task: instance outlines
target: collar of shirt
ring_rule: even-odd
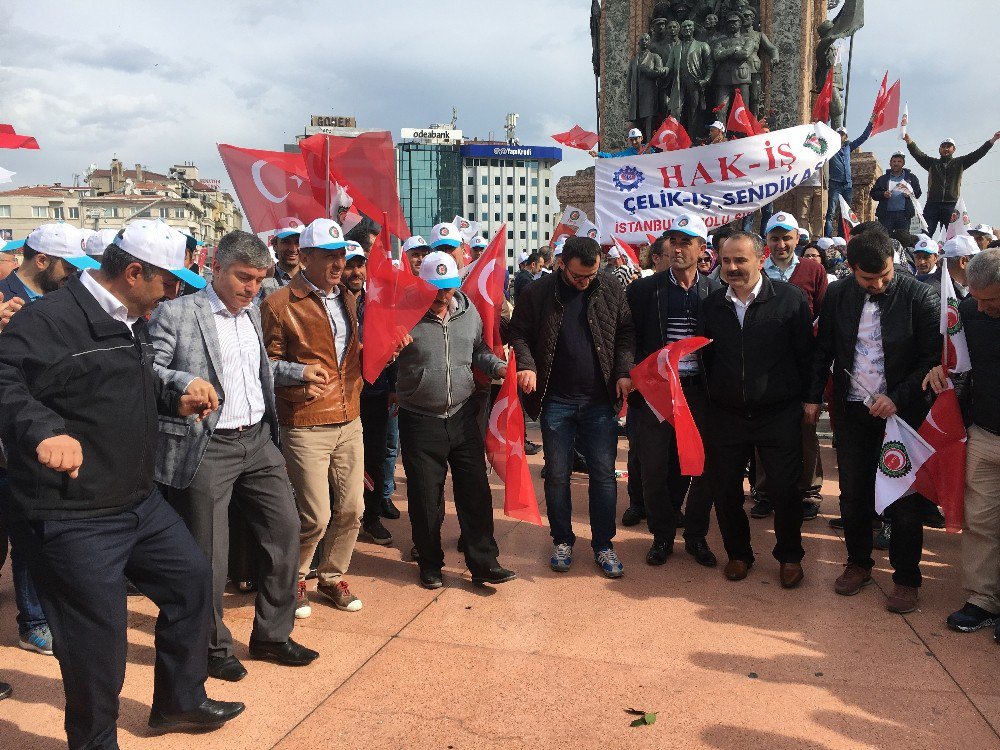
[[[319,288],[309,280],[305,273],[300,271],[300,274],[305,282],[307,284],[311,291],[315,292],[321,299],[330,300],[335,299],[340,296],[341,291],[339,286],[337,286],[328,294]]]
[[[731,286],[727,287],[725,295],[727,299],[735,304],[739,304],[748,307],[758,296],[761,290],[763,283],[763,275],[761,275],[758,280],[758,281],[750,293],[745,303],[740,301],[734,294]]]
[[[28,298],[25,302],[31,302],[41,298],[43,295],[37,293],[29,287],[17,273],[15,270],[14,275],[18,280],[24,288]]]
[[[774,263],[771,257],[766,260],[764,266],[764,270],[767,275],[773,279],[784,281],[788,280],[794,271],[800,260],[799,256],[793,252],[791,262],[786,270]]]
[[[89,270],[84,270],[80,277],[81,283],[92,295],[101,307],[114,319],[126,324],[130,329],[139,317],[129,316],[127,308],[121,301],[96,281],[92,276]]]
[[[239,310],[235,315],[229,311],[225,304],[217,294],[212,284],[208,284],[204,290],[214,314],[221,314],[225,317],[236,317],[241,314],[247,313],[249,309],[253,306],[252,303]]]

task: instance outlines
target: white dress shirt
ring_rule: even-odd
[[[858,334],[855,344],[855,354],[852,375],[868,392],[874,395],[886,394],[887,386],[885,376],[885,359],[882,338],[879,304],[872,300],[870,295],[866,295],[858,330]],[[847,396],[848,401],[864,402],[868,395],[852,381]]]
[[[321,290],[310,281],[305,273],[300,272],[304,280],[310,288],[323,302],[327,312],[334,338],[335,348],[338,358],[338,365],[342,365],[348,343],[348,336],[350,332],[350,327],[339,286],[334,288],[329,294]]]
[[[139,316],[129,316],[127,306],[94,279],[89,269],[82,272],[80,278],[82,284],[94,297],[100,306],[113,318],[127,325],[131,331],[132,326],[137,322]]]
[[[222,370],[219,374],[224,396],[216,429],[233,429],[256,424],[263,419],[265,408],[263,388],[260,378],[261,356],[261,343],[249,314],[252,304],[242,309],[235,315],[230,312],[210,284],[204,290],[211,307],[220,347]]]
[[[731,286],[727,287],[725,295],[727,299],[733,303],[741,328],[743,328],[747,309],[759,295],[763,284],[763,275],[761,275],[756,284],[747,298],[746,302],[742,302],[733,292]]]

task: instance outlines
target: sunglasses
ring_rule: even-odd
[[[702,256],[704,257],[699,258],[699,263],[711,263],[713,259],[709,256]]]

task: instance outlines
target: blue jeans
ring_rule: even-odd
[[[386,456],[384,466],[384,481],[382,495],[383,500],[390,499],[396,488],[394,476],[399,448],[398,406],[391,404],[387,425]]]
[[[17,545],[11,543],[11,567],[16,606],[18,611],[16,619],[20,636],[24,636],[35,627],[46,625],[47,621],[25,561]],[[0,469],[0,516],[4,515],[11,500],[6,469]],[[6,545],[7,541],[6,529],[3,529],[2,543]]]
[[[825,220],[825,236],[830,237],[835,236],[834,229],[834,219],[839,213],[839,197],[842,196],[849,205],[852,201],[853,193],[853,186],[844,184],[831,182],[828,188],[828,205]]]
[[[554,544],[574,544],[576,539],[572,529],[572,509],[570,487],[570,477],[573,463],[574,445],[582,452],[589,469],[589,512],[592,536],[592,547],[596,551],[611,547],[616,531],[615,520],[617,493],[614,465],[617,448],[617,419],[613,407],[606,403],[575,405],[546,401],[541,411],[540,420],[546,464],[546,476],[544,484],[547,515]]]

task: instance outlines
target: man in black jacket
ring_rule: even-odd
[[[100,272],[90,270],[18,313],[0,335],[0,436],[7,449],[11,493],[10,530],[24,552],[53,633],[66,696],[66,729],[70,748],[117,748],[118,697],[125,675],[127,617],[125,576],[161,608],[156,625],[156,660],[150,725],[161,730],[186,726],[217,727],[243,710],[243,704],[212,701],[205,696],[211,582],[208,563],[177,514],[168,506],[154,484],[158,408],[168,414],[205,416],[215,406],[194,393],[182,395],[164,387],[152,370],[153,352],[143,317],[189,273],[183,266],[184,236],[160,222],[146,222],[152,226],[137,256],[112,246],[104,253]]]
[[[835,435],[840,475],[841,504],[848,561],[834,588],[839,595],[854,595],[871,582],[873,540],[871,526],[875,512],[875,478],[880,459],[886,419],[894,413],[916,429],[928,411],[921,393],[922,379],[940,358],[942,342],[939,330],[939,297],[932,288],[909,275],[897,273],[893,263],[893,244],[886,233],[873,229],[853,237],[847,248],[847,261],[854,275],[831,284],[821,310],[806,417],[814,422],[818,418],[822,396],[833,364],[834,392],[830,407],[835,417]],[[885,513],[892,526],[889,548],[895,586],[886,604],[890,611],[904,613],[916,608],[922,540],[920,502],[914,495],[897,500]]]
[[[641,394],[635,390],[629,397],[629,421],[635,420],[631,432],[641,471],[642,497],[653,542],[645,560],[651,565],[663,565],[672,551],[678,521],[676,509],[690,486],[685,517],[685,548],[701,565],[714,566],[717,560],[706,542],[712,499],[711,492],[705,490],[703,477],[680,477],[675,430],[669,421],[659,421]],[[670,343],[695,335],[702,302],[711,292],[722,288],[721,283],[697,272],[697,262],[706,248],[707,230],[703,221],[695,215],[682,215],[675,220],[667,235],[671,264],[669,269],[638,280],[628,286],[626,292],[635,328],[635,362],[640,362]],[[685,397],[700,429],[704,431],[708,401],[697,355],[691,355],[680,362],[680,378]],[[673,495],[679,493],[679,503]]]
[[[614,465],[617,442],[617,408],[630,391],[634,349],[634,330],[623,287],[611,274],[600,271],[600,246],[588,236],[567,238],[562,254],[563,267],[529,285],[517,300],[510,325],[510,343],[516,351],[518,383],[525,395],[524,405],[531,418],[540,417],[546,461],[545,497],[554,549],[549,565],[557,572],[569,571],[575,539],[571,522],[572,512],[569,481],[575,443],[582,451],[588,467],[592,545],[596,563],[607,577],[619,578],[624,572],[613,546],[617,492]]]
[[[779,583],[788,589],[796,586],[803,580],[801,532],[803,507],[797,486],[802,470],[801,423],[813,349],[812,321],[806,296],[798,287],[771,279],[763,272],[763,245],[756,236],[739,231],[726,239],[720,251],[721,276],[729,286],[711,293],[703,303],[697,332],[713,340],[702,356],[710,400],[706,474],[714,482],[717,517],[729,560],[725,568],[726,578],[736,581],[744,579],[754,562],[748,518],[743,508],[743,479],[745,468],[755,448],[768,478],[768,491],[775,510],[774,526],[776,541],[773,554],[780,564]]]
[[[922,194],[919,180],[910,170],[905,168],[905,155],[897,151],[890,159],[890,171],[884,173],[876,180],[870,192],[870,197],[877,202],[876,219],[890,232],[897,229],[909,230],[911,218],[915,215],[914,203],[909,197],[910,193],[918,199]]]

